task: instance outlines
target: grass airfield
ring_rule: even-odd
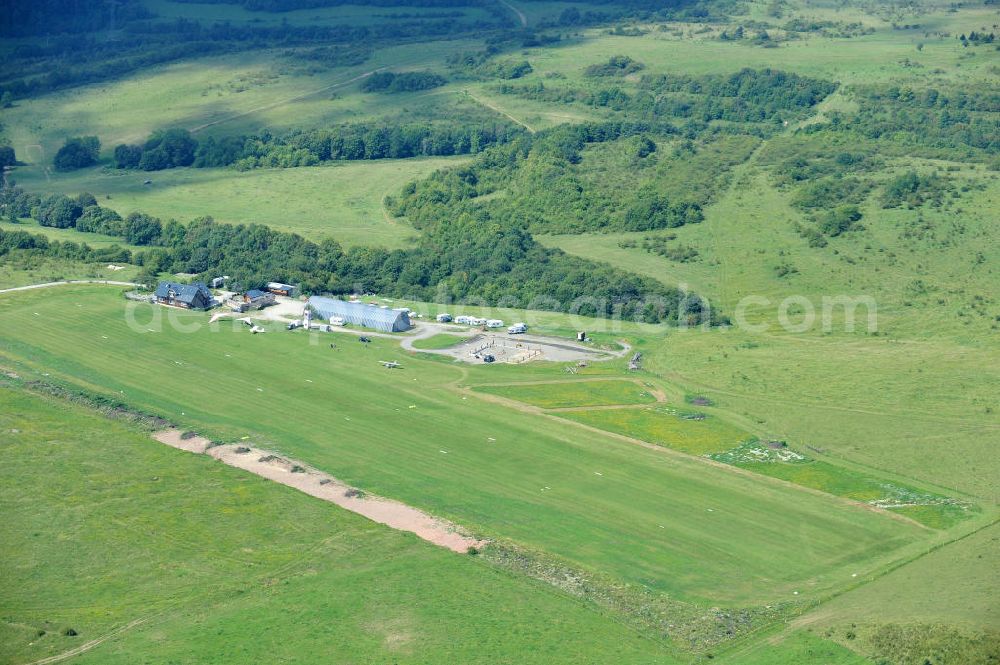
[[[705,629],[690,617],[704,607],[722,607],[760,613],[769,604],[777,614],[756,615],[761,628],[798,616],[831,597],[850,599],[859,580],[877,580],[894,565],[996,519],[992,507],[943,532],[755,474],[749,476],[674,453],[647,449],[617,437],[483,400],[466,388],[515,379],[563,381],[551,409],[573,402],[594,407],[647,408],[651,390],[619,379],[624,361],[594,363],[568,385],[561,365],[546,363],[523,367],[456,366],[435,357],[403,352],[393,340],[376,339],[366,348],[348,335],[322,336],[313,343],[308,335],[278,331],[256,336],[224,325],[210,330],[206,315],[139,305],[127,316],[118,288],[68,286],[0,296],[0,364],[23,377],[90,390],[225,441],[244,440],[302,460],[366,490],[410,503],[547,562],[630,587],[665,603],[683,630]],[[190,617],[172,615],[157,629],[130,629],[134,637],[113,639],[121,651],[96,649],[94,657],[130,653],[153,634],[168,653],[190,629]],[[768,654],[831,653],[849,664],[851,655],[816,632],[795,634]],[[686,642],[675,637],[659,647],[682,661],[689,657]],[[653,377],[656,393],[673,402],[682,389]],[[146,440],[141,433],[125,439],[143,441],[157,457],[184,455]],[[30,412],[32,399],[4,390],[4,398],[24,405],[4,412]],[[33,458],[29,463],[56,474],[68,462]],[[113,619],[87,628],[100,632],[128,622],[126,615],[112,613]],[[220,486],[267,485],[258,479],[218,480]],[[4,628],[22,639],[30,622],[20,619]],[[232,620],[255,608],[253,598],[242,598]],[[378,360],[399,360],[406,369],[386,371]],[[70,612],[53,621],[84,624],[80,614]],[[590,377],[603,379],[592,394],[580,388]],[[121,428],[89,415],[91,428]],[[240,507],[222,513],[248,520]],[[184,457],[193,467],[204,468],[209,462]],[[252,527],[232,525],[233,537]],[[59,320],[58,326],[39,326],[39,322]],[[43,575],[39,583],[59,588]],[[305,518],[277,522],[306,524]],[[170,532],[187,533],[182,523]],[[842,611],[823,620],[851,615]],[[286,493],[285,487],[261,490]]]
[[[709,435],[698,435],[633,388],[567,386],[563,366],[457,367],[436,357],[405,354],[393,341],[377,340],[367,349],[336,336],[339,352],[295,332],[251,336],[243,330],[147,333],[153,313],[135,309],[137,330],[125,326],[120,288],[68,287],[0,296],[0,365],[24,378],[64,384],[124,401],[221,440],[252,442],[309,462],[353,484],[447,517],[549,566],[567,566],[602,588],[623,584],[650,604],[615,609],[489,559],[455,556],[228,468],[160,447],[139,431],[55,402],[0,387],[0,444],[4,451],[0,573],[21,583],[0,592],[0,662],[20,664],[61,653],[143,619],[74,660],[132,663],[139,652],[157,661],[239,663],[263,658],[297,660],[327,648],[361,662],[511,662],[701,662],[859,665],[889,653],[897,662],[988,662],[996,637],[998,463],[990,448],[1000,437],[1000,357],[992,311],[972,305],[995,294],[997,176],[978,165],[948,173],[960,185],[986,185],[959,197],[958,210],[924,212],[937,231],[959,220],[968,231],[949,246],[902,238],[918,212],[865,204],[865,231],[810,249],[791,227],[799,214],[775,183],[770,152],[788,138],[780,136],[759,150],[699,224],[670,230],[702,254],[698,262],[678,263],[621,243],[647,234],[548,236],[542,242],[702,292],[727,314],[747,294],[764,294],[773,303],[748,315],[769,330],[676,331],[538,312],[460,308],[468,313],[530,322],[534,331],[571,337],[582,328],[601,344],[626,339],[645,355],[641,382],[653,385],[671,408],[690,409],[689,397],[706,396]],[[454,81],[430,94],[364,96],[350,79],[378,67],[442,70],[446,54],[482,47],[477,42],[442,42],[380,50],[361,66],[308,73],[266,53],[200,59],[154,68],[119,81],[51,94],[2,111],[2,120],[23,161],[13,177],[32,191],[93,192],[121,212],[264,223],[315,238],[401,247],[415,232],[382,212],[381,197],[452,160],[381,161],[279,171],[183,170],[122,176],[93,168],[72,174],[47,173],[44,166],[66,135],[98,133],[108,154],[116,142],[141,140],[152,129],[177,125],[216,135],[384,118],[442,116],[473,105],[535,129],[603,118],[601,109],[524,100],[496,92],[494,81]],[[769,66],[853,84],[976,85],[993,76],[991,52],[961,48],[954,35],[998,22],[994,7],[931,8],[918,16],[921,30],[893,30],[890,19],[825,2],[786,3],[787,15],[863,22],[877,33],[848,40],[811,36],[770,49],[717,40],[698,26],[668,24],[635,38],[578,30],[557,46],[517,52],[536,68],[523,83],[559,77],[583,85],[582,68],[622,53],[646,63],[648,73],[731,73],[738,66]],[[851,480],[871,478],[976,506],[961,519],[863,509],[854,498],[701,459],[747,436],[780,439]],[[775,327],[777,302],[792,294],[816,301],[829,292],[874,294],[879,304],[879,335],[834,330],[789,334]],[[39,264],[27,270],[0,264],[0,287],[101,274],[102,266]],[[752,615],[752,632],[721,638],[711,610]],[[574,378],[622,380],[625,361],[593,364]],[[636,615],[653,607],[679,625],[666,639]],[[953,162],[899,159],[884,171],[947,169]],[[21,225],[21,229],[102,246],[113,239]],[[515,3],[534,22],[565,8],[566,3]],[[514,384],[558,380],[562,389],[539,396]],[[121,603],[123,571],[141,581],[134,601]],[[242,20],[233,6],[197,5],[208,16]],[[818,111],[851,103],[838,91]],[[204,323],[202,315],[176,314],[177,324]],[[407,303],[434,314],[456,306]],[[389,372],[377,360],[399,360],[406,369]],[[750,17],[763,18],[767,3],[753,2]],[[899,257],[891,268],[881,264],[882,249]],[[785,262],[796,270],[779,278],[774,266]],[[984,254],[984,268],[969,268],[975,252]],[[951,37],[924,37],[924,30],[950,31]],[[911,293],[917,279],[930,287],[926,294]],[[429,337],[426,349],[453,341]]]
[[[674,663],[664,644],[647,639],[556,592],[386,528],[325,503],[217,463],[157,444],[142,432],[63,402],[0,387],[0,447],[4,452],[0,500],[4,513],[0,570],[7,582],[0,590],[0,663],[24,663],[61,654],[98,640],[72,660],[81,663],[136,663],[136,653],[146,662],[300,662],[316,651],[337,662],[572,662],[595,657],[639,663]],[[582,632],[566,644],[566,628]]]
[[[484,373],[480,367],[466,370],[439,361],[411,358],[389,340],[377,340],[368,348],[349,337],[333,337],[340,349],[329,349],[326,336],[312,346],[307,336],[281,332],[252,337],[241,330],[182,334],[165,325],[163,333],[148,333],[143,318],[157,311],[145,305],[135,310],[136,331],[129,328],[115,290],[64,287],[41,296],[23,293],[3,301],[3,355],[23,367],[111,395],[224,441],[251,435],[255,442],[315,465],[360,488],[407,502],[489,536],[508,538],[589,569],[602,571],[685,600],[736,605],[794,599],[794,592],[820,594],[858,568],[926,535],[920,527],[848,506],[841,506],[773,483],[756,481],[582,431],[577,432],[528,414],[511,421],[512,411],[490,407],[455,388]],[[28,341],[15,332],[21,325],[61,310],[64,324],[45,341],[36,329]],[[715,535],[693,529],[710,507],[721,525]],[[785,547],[789,537],[801,543],[774,571],[769,553]],[[179,326],[205,324],[205,316],[177,313]],[[400,360],[408,367],[400,373],[384,370],[378,360]],[[693,554],[706,548],[718,555],[711,563]],[[718,586],[719,575],[730,581],[723,590]],[[67,350],[88,348],[86,357]],[[678,488],[664,496],[664,486]]]

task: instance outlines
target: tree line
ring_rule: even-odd
[[[327,129],[299,130],[277,135],[267,130],[254,134],[197,140],[184,129],[173,129],[154,132],[144,144],[121,144],[114,148],[113,161],[115,168],[153,171],[182,166],[193,166],[197,168],[232,166],[241,170],[265,167],[283,168],[316,165],[324,162],[476,154],[495,144],[508,142],[523,132],[522,128],[508,122],[496,120],[487,123],[353,123]]]
[[[423,300],[473,301],[492,306],[526,307],[572,312],[590,316],[619,317],[652,323],[681,321],[692,324],[718,320],[701,298],[666,286],[654,280],[543,247],[523,228],[499,223],[485,211],[468,211],[427,226],[414,248],[391,250],[367,245],[345,249],[331,238],[316,244],[297,235],[258,225],[226,225],[205,217],[184,225],[136,212],[124,218],[85,194],[75,198],[53,195],[37,199],[32,211],[39,223],[113,235],[145,248],[131,252],[115,247],[97,257],[85,244],[57,243],[22,231],[0,232],[0,253],[20,251],[85,260],[129,261],[142,267],[142,281],[154,282],[161,273],[189,272],[206,279],[222,274],[230,275],[239,288],[258,288],[273,280],[300,284],[306,292],[344,294],[365,290]],[[32,197],[10,184],[0,192],[0,204],[6,211]]]

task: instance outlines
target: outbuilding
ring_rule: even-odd
[[[275,295],[293,297],[298,294],[298,290],[295,286],[278,282],[269,282],[266,287],[267,291]]]
[[[160,304],[190,309],[207,309],[213,306],[213,298],[211,293],[204,283],[182,284],[164,281],[160,282],[154,294],[155,301]]]
[[[227,302],[228,306],[235,311],[242,312],[261,309],[275,303],[275,298],[274,294],[256,289],[252,289],[243,294],[234,294]]]
[[[399,309],[384,309],[380,307],[361,303],[350,302],[334,298],[318,296],[313,296],[309,298],[309,305],[320,318],[328,320],[340,319],[344,323],[366,327],[385,332],[400,332],[410,329],[412,325],[407,312]]]

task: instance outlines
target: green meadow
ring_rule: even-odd
[[[777,638],[771,637],[757,642],[748,648],[738,649],[716,658],[716,662],[727,663],[738,663],[742,665],[799,665],[803,663],[823,663],[823,665],[868,665],[871,661],[835,642],[806,630],[802,630]]]
[[[166,219],[174,218],[184,222],[207,214],[221,222],[240,224],[255,223],[293,232],[315,240],[332,236],[344,245],[371,244],[393,248],[405,245],[416,233],[405,221],[389,217],[381,202],[387,194],[398,191],[406,182],[428,175],[437,169],[462,163],[462,158],[424,158],[399,160],[380,160],[370,163],[349,162],[313,167],[250,170],[178,168],[152,173],[94,168],[54,177],[36,176],[26,171],[17,183],[30,191],[67,193],[91,192],[102,204],[124,215],[139,211]],[[67,230],[66,237],[97,246],[106,238]],[[30,226],[22,226],[23,230],[37,230]]]
[[[255,336],[226,323],[209,327],[205,315],[125,303],[114,289],[64,287],[44,293],[26,292],[0,297],[0,356],[26,377],[42,375],[119,399],[220,440],[250,439],[330,472],[350,484],[421,507],[488,537],[506,539],[586,570],[598,571],[685,602],[743,606],[815,598],[845,582],[856,569],[872,570],[928,536],[923,530],[878,514],[780,484],[650,450],[588,430],[568,428],[563,421],[485,403],[454,388],[461,382],[488,375],[489,367],[463,368],[406,354],[391,340],[376,339],[368,346],[337,336],[337,350],[310,335],[277,331]],[[403,360],[405,371],[385,371],[379,360]],[[58,318],[59,326],[37,327],[47,317]],[[705,518],[715,520],[717,529],[702,530]],[[771,564],[779,552],[783,563],[779,570]]]
[[[747,438],[747,433],[714,417],[706,416],[699,420],[691,418],[689,414],[667,406],[660,406],[646,409],[615,409],[587,411],[570,411],[560,412],[560,416],[602,429],[632,437],[693,455],[704,455],[731,449]]]
[[[417,349],[434,350],[449,348],[456,345],[465,338],[461,336],[447,333],[439,333],[420,339],[414,340],[413,347]]]
[[[478,385],[475,390],[548,409],[555,408],[639,404],[655,402],[657,398],[645,388],[636,382],[620,380],[584,381],[540,383],[535,384],[523,383],[504,385]]]
[[[997,658],[997,646],[1000,642],[998,607],[995,601],[1000,529],[995,522],[961,539],[934,550],[921,558],[839,596],[808,613],[794,623],[869,657],[876,662],[880,658],[893,659],[889,662],[916,662],[933,657],[940,662],[971,663],[989,662]]]
[[[27,167],[19,171],[44,176],[52,157],[68,136],[91,133],[101,138],[103,155],[108,158],[116,144],[142,142],[154,130],[172,127],[187,128],[197,137],[251,133],[264,128],[279,130],[325,126],[388,116],[419,119],[450,113],[454,106],[463,107],[459,86],[395,95],[363,94],[358,84],[368,73],[385,68],[402,71],[442,68],[447,54],[481,47],[474,41],[455,40],[416,44],[403,44],[375,50],[369,60],[357,66],[309,69],[280,49],[199,58],[148,68],[122,79],[77,87],[18,102],[13,108],[3,110],[4,132]],[[49,173],[54,181],[63,174]]]
[[[137,653],[147,662],[203,662],[230,663],[296,661],[316,649],[338,662],[578,662],[582,657],[642,663],[676,663],[661,641],[647,639],[558,592],[383,527],[331,505],[225,465],[157,444],[143,431],[52,399],[0,386],[0,444],[5,462],[0,473],[0,503],[5,517],[0,528],[0,571],[7,583],[0,585],[0,663],[26,663],[83,648],[73,663],[135,663]],[[566,644],[565,630],[583,631]]]
[[[123,265],[121,270],[111,270],[107,264],[97,264],[44,257],[34,257],[23,261],[0,263],[0,289],[5,289],[64,280],[90,279],[97,280],[131,281],[137,276],[138,268],[131,265]]]
[[[822,3],[784,2],[782,18],[757,16],[769,3],[755,2],[745,4],[751,14],[720,23],[637,23],[644,34],[620,37],[601,29],[579,30],[556,45],[526,49],[524,53],[535,69],[534,77],[554,73],[577,79],[587,65],[605,61],[613,55],[625,54],[645,64],[648,71],[656,73],[728,73],[739,67],[768,67],[836,80],[849,84],[913,78],[918,75],[926,80],[958,82],[980,80],[989,74],[992,62],[987,54],[971,56],[956,38],[961,33],[987,28],[996,22],[996,11],[989,7],[963,7],[961,12],[951,12],[925,2],[919,17],[919,29],[902,30],[893,28],[894,19],[876,16],[847,3],[825,8]],[[777,48],[764,48],[750,41],[720,41],[719,33],[756,19],[780,24],[795,18],[861,24],[875,32],[853,37],[830,37],[807,33],[779,43]],[[784,31],[771,29],[781,39]]]
[[[0,230],[7,232],[13,232],[20,231],[44,235],[50,240],[64,242],[85,243],[93,248],[108,248],[116,245],[123,248],[136,249],[136,247],[128,245],[123,239],[112,236],[94,233],[84,233],[71,229],[63,229],[41,226],[31,219],[23,219],[15,223],[8,220],[0,220]]]

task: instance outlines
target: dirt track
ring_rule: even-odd
[[[296,461],[261,449],[233,444],[212,446],[210,441],[202,437],[182,438],[181,430],[171,429],[158,432],[153,435],[156,440],[176,448],[198,454],[206,454],[227,464],[296,489],[317,498],[327,501],[392,528],[413,533],[423,539],[456,552],[465,553],[469,547],[483,547],[487,542],[465,534],[455,525],[398,502],[357,492],[347,485],[328,475]]]

